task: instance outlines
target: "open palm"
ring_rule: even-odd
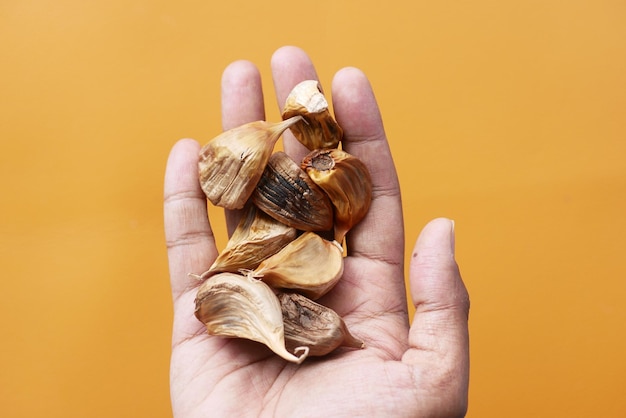
[[[324,358],[309,358],[299,365],[287,362],[262,345],[251,341],[210,336],[193,314],[195,293],[200,283],[187,275],[205,271],[218,254],[207,214],[206,199],[199,186],[197,168],[199,144],[192,140],[181,140],[172,149],[166,170],[164,212],[174,310],[171,368],[171,394],[174,413],[177,417],[220,417],[261,416],[300,417],[401,417],[464,416],[467,406],[469,365],[467,324],[469,300],[454,258],[454,223],[444,218],[433,220],[425,227],[416,243],[410,266],[411,297],[416,309],[413,324],[409,327],[404,279],[404,230],[399,185],[376,100],[365,74],[354,68],[344,68],[335,75],[332,85],[332,99],[335,115],[345,134],[343,149],[363,160],[371,172],[373,183],[372,204],[366,218],[348,234],[344,275],[335,288],[319,301],[343,317],[352,333],[366,343],[366,349],[339,349]],[[260,73],[251,62],[237,61],[225,69],[222,81],[223,128],[228,129],[249,121],[265,119]],[[318,79],[313,64],[303,51],[294,47],[282,47],[272,56],[272,70],[277,98],[281,105],[293,86],[304,79]],[[284,140],[284,150],[298,162],[306,150],[286,132]],[[233,231],[239,213],[230,211],[226,215],[229,231]]]

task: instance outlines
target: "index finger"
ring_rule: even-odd
[[[363,161],[370,172],[372,180],[372,202],[366,217],[349,232],[347,238],[349,254],[386,262],[391,265],[403,266],[404,252],[404,231],[400,189],[395,167],[384,129],[378,105],[369,81],[362,71],[349,67],[341,70],[335,75],[332,85],[332,98],[337,121],[344,131],[343,149]]]

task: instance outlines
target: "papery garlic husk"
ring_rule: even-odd
[[[334,221],[335,233],[334,237],[337,242],[342,242],[347,232],[355,225],[363,219],[369,209],[372,196],[372,183],[370,174],[364,163],[356,157],[342,150],[336,149],[329,150],[316,150],[304,157],[301,166],[313,181],[327,193],[334,207]]]
[[[208,270],[200,276],[201,279],[218,272],[228,271],[233,272],[238,272],[243,269],[248,270],[255,269],[262,261],[278,252],[297,237],[297,230],[274,219],[257,208],[253,205],[249,205],[245,210],[241,219],[225,247]]]
[[[281,307],[277,296],[266,284],[258,280],[238,274],[226,272],[215,275],[207,280],[199,287],[195,302],[195,316],[206,325],[208,334],[216,336],[243,338],[259,342],[266,345],[275,353],[284,359],[296,363],[301,363],[308,354],[308,347],[299,347],[292,351],[295,353],[302,352],[298,357],[285,349],[284,328]]]
[[[308,356],[323,356],[342,346],[354,348],[364,348],[366,344],[351,334],[342,318],[333,310],[296,293],[279,293],[278,296],[282,310],[285,335],[285,344],[288,350],[293,350],[297,347],[305,346],[309,348]]]
[[[297,116],[277,123],[272,123],[264,121],[254,121],[226,131],[209,141],[201,150],[199,156],[199,178],[202,189],[208,198],[214,205],[223,207],[227,209],[241,209],[245,204],[260,178],[277,141],[285,130],[303,118]]]
[[[298,115],[304,116],[304,120],[300,121],[293,126],[290,130],[299,141],[310,150],[326,148],[336,148],[341,140],[343,135],[343,131],[330,113],[327,101],[321,90],[318,80],[305,80],[296,85],[287,97],[282,113],[283,120]]]
[[[327,231],[333,227],[333,208],[330,200],[324,191],[312,181],[306,173],[285,153],[280,151],[275,153],[270,157],[263,174],[251,196],[251,200],[256,206],[275,219],[288,225],[303,231]]]
[[[344,263],[343,256],[343,249],[337,242],[325,240],[313,232],[305,232],[274,255],[265,260],[253,271],[247,274],[262,280],[273,288],[294,290],[314,300],[325,294],[336,284],[343,274]]]

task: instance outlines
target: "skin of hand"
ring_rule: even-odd
[[[469,379],[469,341],[468,328],[469,298],[454,257],[454,222],[444,218],[434,219],[424,227],[413,249],[409,270],[410,296],[416,309],[413,322],[409,325],[404,276],[404,229],[399,184],[377,103],[368,79],[359,69],[349,67],[336,72],[332,82],[332,101],[336,119],[344,130],[343,148],[366,163],[373,178],[373,197],[370,210],[364,220],[350,231],[346,238],[347,252],[343,277],[332,291],[319,301],[341,315],[353,334],[367,343],[365,349],[339,349],[324,358],[309,358],[299,365],[287,362],[257,342],[208,336],[204,325],[194,317],[194,297],[200,282],[187,274],[206,271],[218,254],[207,213],[206,199],[199,186],[197,164],[200,146],[195,140],[183,139],[174,144],[167,162],[164,190],[164,215],[174,313],[170,377],[172,406],[175,417],[323,417],[462,417],[466,414]],[[224,129],[266,118],[259,70],[249,61],[235,61],[225,69],[222,78],[222,123]],[[293,86],[304,79],[317,79],[315,68],[306,53],[299,48],[287,46],[279,49],[272,55],[271,66],[276,95],[280,107]],[[287,132],[284,136],[284,150],[298,161],[307,151]],[[226,211],[229,234],[234,229],[239,213]]]

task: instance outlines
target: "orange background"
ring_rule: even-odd
[[[167,154],[177,138],[192,137],[204,142],[220,131],[219,86],[221,71],[230,61],[244,57],[257,63],[263,73],[269,120],[278,118],[269,70],[269,56],[280,45],[293,44],[308,50],[327,89],[334,72],[345,65],[358,66],[369,75],[379,100],[403,188],[408,254],[421,227],[432,218],[446,215],[456,220],[458,261],[471,296],[471,385],[468,417],[626,417],[626,217],[626,2],[617,0],[443,1],[384,2],[367,0],[301,2],[116,0],[104,1],[53,0],[3,0],[0,6],[0,167],[1,197],[0,242],[2,297],[0,308],[0,415],[7,417],[170,417],[168,379],[171,308],[162,223],[162,182]],[[214,216],[220,246],[225,243],[224,225]]]

